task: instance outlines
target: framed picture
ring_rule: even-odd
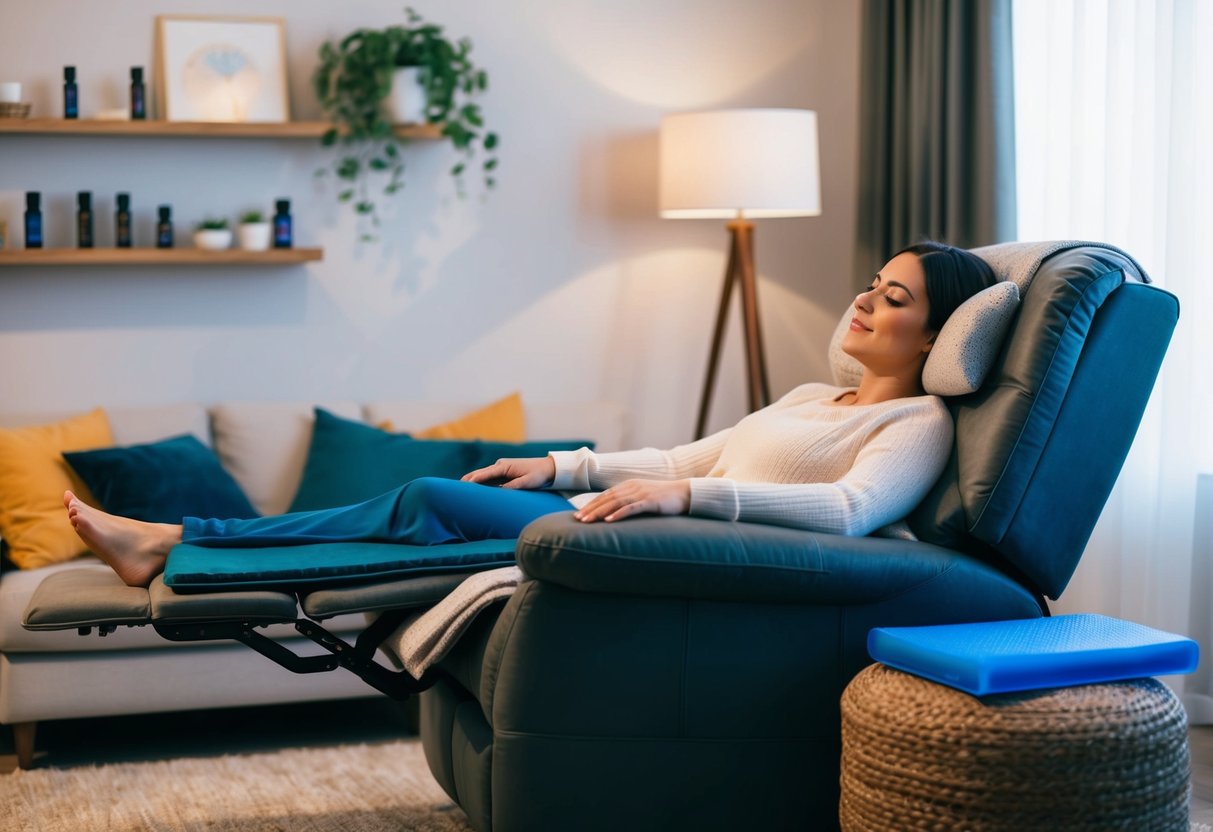
[[[234,122],[282,122],[290,120],[283,20],[279,18],[161,15],[156,18],[157,87],[161,117],[169,121]]]

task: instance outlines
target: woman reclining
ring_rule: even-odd
[[[964,300],[996,282],[990,266],[969,251],[937,243],[920,243],[894,255],[853,302],[854,315],[841,347],[865,367],[858,388],[806,383],[725,431],[667,451],[653,449],[597,454],[585,449],[526,459],[504,459],[454,480],[428,477],[414,480],[371,500],[351,506],[252,519],[184,518],[182,524],[149,523],[108,514],[65,492],[64,503],[75,531],[130,586],[146,586],[163,570],[171,548],[182,542],[204,547],[287,546],[326,542],[371,541],[424,545],[517,537],[525,525],[546,514],[575,509],[573,517],[582,522],[614,522],[637,514],[692,515],[781,525],[839,534],[865,535],[905,517],[923,498],[943,470],[951,448],[953,424],[943,400],[924,394],[922,368],[943,323]],[[590,491],[568,499],[559,492]]]

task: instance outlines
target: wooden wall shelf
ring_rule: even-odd
[[[325,121],[303,121],[271,123],[173,122],[158,120],[116,120],[37,118],[0,118],[0,134],[69,135],[95,136],[100,135],[160,137],[233,138],[307,138],[319,140],[331,125]],[[425,124],[408,124],[398,126],[395,130],[397,137],[420,140],[438,140],[443,138],[441,125]]]
[[[0,266],[97,266],[120,265],[287,265],[323,260],[323,248],[270,249],[265,251],[249,251],[230,249],[214,251],[195,248],[129,248],[58,249],[49,248],[0,251]]]

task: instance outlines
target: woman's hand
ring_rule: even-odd
[[[600,520],[610,522],[638,514],[652,514],[675,515],[688,513],[690,504],[690,481],[686,479],[671,481],[641,480],[635,479],[622,482],[599,494],[574,514],[574,518],[583,522],[594,522]]]
[[[548,486],[553,482],[556,472],[554,459],[547,457],[501,459],[489,466],[471,471],[462,477],[462,481],[493,485],[515,489],[538,489]]]

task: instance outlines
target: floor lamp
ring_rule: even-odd
[[[805,110],[778,109],[738,109],[674,114],[663,117],[660,132],[660,209],[662,217],[681,219],[729,219],[730,249],[694,437],[704,437],[732,294],[740,286],[750,412],[770,403],[769,384],[761,334],[753,250],[753,219],[819,215],[821,211],[816,112]]]

